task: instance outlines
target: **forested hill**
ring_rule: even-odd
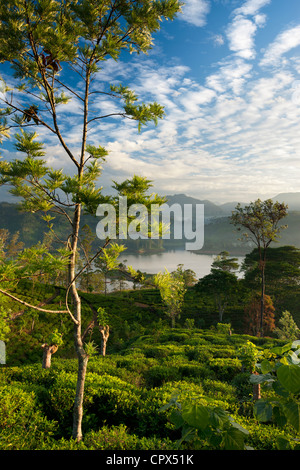
[[[240,233],[235,231],[234,226],[230,223],[228,215],[222,215],[222,211],[217,209],[219,207],[208,201],[201,201],[205,206],[205,229],[204,236],[205,242],[201,252],[206,252],[217,253],[223,250],[226,250],[232,253],[243,253],[251,251],[252,247],[246,246],[239,241]],[[19,240],[23,242],[27,247],[40,241],[43,241],[44,235],[47,231],[47,225],[39,213],[19,212],[17,204],[5,202],[0,202],[0,229],[8,229],[11,234],[19,232]],[[298,211],[290,211],[286,219],[282,220],[282,224],[287,224],[289,227],[281,232],[281,237],[275,246],[290,245],[300,247],[300,210]],[[126,242],[128,249],[133,252],[142,251],[149,251],[159,249],[163,246],[164,250],[173,249],[184,249],[186,240],[163,240],[163,245],[145,240],[134,241],[130,240]],[[96,237],[96,228],[99,218],[88,215],[84,215],[82,221],[82,226],[86,224],[90,227],[91,233],[95,238],[94,242],[95,246],[99,246],[99,241]],[[58,234],[66,234],[69,229],[68,223],[66,219],[62,217],[57,217],[54,221],[55,228]],[[174,197],[169,199],[169,204],[173,204],[175,201],[181,204],[191,203],[195,204],[201,202],[195,199],[191,202],[189,198],[183,197],[179,199]]]

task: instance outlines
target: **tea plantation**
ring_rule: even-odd
[[[100,356],[96,348],[89,360],[85,388],[83,428],[84,438],[79,444],[72,440],[72,415],[77,375],[77,362],[72,349],[72,336],[67,319],[46,317],[28,312],[15,321],[7,347],[7,364],[0,366],[0,450],[162,450],[191,449],[236,449],[277,450],[280,442],[291,448],[295,447],[298,431],[290,422],[275,420],[272,413],[264,419],[259,418],[254,408],[253,384],[249,381],[251,373],[241,351],[249,344],[268,357],[270,349],[285,344],[274,338],[260,338],[229,331],[228,325],[215,323],[205,328],[193,327],[191,321],[172,329],[165,321],[154,291],[149,291],[104,296],[82,295],[86,300],[85,308],[87,326],[92,316],[91,304],[104,306],[110,312],[112,329],[106,357]],[[60,328],[64,333],[64,344],[53,357],[50,369],[43,369],[41,345],[47,332],[54,328]],[[279,390],[261,385],[261,399],[272,399]],[[89,338],[96,347],[100,338],[94,330]],[[36,286],[33,294],[38,301],[39,290]],[[39,296],[45,295],[42,287]]]
[[[1,368],[0,449],[100,449],[176,449],[182,433],[169,421],[173,409],[160,410],[174,395],[178,394],[178,401],[193,400],[207,402],[223,409],[239,424],[249,432],[245,443],[255,449],[276,449],[276,438],[280,436],[290,439],[297,437],[292,428],[286,427],[282,430],[270,422],[261,424],[253,416],[252,386],[249,382],[250,373],[242,371],[242,365],[238,357],[238,349],[248,339],[241,335],[228,336],[215,331],[179,329],[175,331],[165,330],[160,336],[146,335],[137,339],[121,352],[102,357],[90,358],[86,382],[84,410],[84,441],[77,445],[70,439],[72,423],[72,411],[75,392],[77,363],[75,359],[53,358],[51,370],[43,370],[40,363]],[[269,340],[259,341],[259,348],[270,347]],[[193,448],[193,441],[181,444],[181,448]],[[203,439],[202,448],[211,448]],[[254,343],[258,338],[250,338]]]

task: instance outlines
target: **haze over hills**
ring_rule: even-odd
[[[283,202],[288,205],[289,212],[290,211],[300,211],[300,192],[295,192],[297,193],[281,193],[271,199],[275,200],[273,201]]]
[[[176,194],[174,195],[167,195],[168,202],[170,205],[174,203],[185,204],[204,204],[205,210],[205,217],[220,217],[229,216],[236,207],[239,202],[243,207],[249,203],[247,202],[235,201],[222,204],[214,203],[208,200],[203,200],[188,196],[184,194]],[[295,193],[281,193],[271,198],[274,202],[276,201],[287,204],[289,211],[300,211],[300,191]]]
[[[183,194],[167,195],[168,205],[178,204],[183,208],[183,204],[204,204],[205,225],[204,234],[204,245],[200,253],[218,253],[224,250],[234,253],[243,253],[251,251],[253,247],[247,246],[239,240],[240,235],[230,222],[229,217],[236,206],[236,202],[228,203],[219,205],[208,200],[197,199]],[[18,212],[17,204],[6,202],[0,202],[0,229],[8,229],[11,234],[19,231],[20,237],[27,247],[42,240],[47,228],[46,224],[38,214]],[[288,229],[281,231],[281,237],[278,241],[277,246],[290,245],[300,247],[300,192],[298,193],[282,193],[275,196],[272,200],[286,203],[289,207],[288,217],[281,222],[288,225]],[[126,244],[129,250],[134,252],[154,250],[150,240],[133,240],[127,239]],[[171,234],[171,240],[163,240],[163,246],[165,250],[184,250],[186,239],[174,239]],[[97,217],[84,215],[81,225],[88,224],[96,236],[96,226],[99,221]],[[54,222],[55,230],[62,235],[68,231],[69,227],[65,220],[57,218]],[[95,242],[98,246],[99,241],[96,237]]]
[[[184,194],[176,194],[174,195],[166,195],[167,200],[167,204],[171,205],[175,204],[179,204],[182,206],[185,204],[191,204],[194,206],[197,204],[204,204],[205,217],[220,217],[228,215],[221,207],[208,200],[202,200],[191,197]]]

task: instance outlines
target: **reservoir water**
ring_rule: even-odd
[[[184,250],[181,251],[177,250],[175,251],[168,251],[156,254],[126,254],[126,252],[119,257],[120,261],[128,266],[132,266],[134,269],[151,274],[155,274],[166,269],[170,272],[174,271],[180,263],[183,265],[183,269],[190,269],[194,271],[198,279],[199,279],[210,273],[212,263],[216,255],[203,254],[199,254]],[[244,258],[243,256],[230,256],[231,257],[236,257],[240,266]],[[241,273],[237,272],[237,276],[241,277]]]

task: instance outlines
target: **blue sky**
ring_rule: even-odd
[[[120,64],[112,66],[111,79],[119,69],[129,83],[145,100],[154,99],[165,106],[166,116],[156,129],[150,128],[138,135],[133,126],[126,124],[113,130],[107,145],[111,152],[104,176],[120,179],[129,176],[132,172],[150,177],[156,190],[165,193],[175,193],[182,192],[201,199],[208,199],[220,203],[231,201],[250,201],[259,197],[263,199],[285,192],[299,192],[300,188],[300,6],[299,0],[196,0],[187,0],[182,13],[174,22],[164,22],[159,34],[155,36],[154,46],[149,56],[134,59],[126,73]]]
[[[162,194],[182,193],[202,199],[209,199],[220,204],[230,201],[248,202],[257,198],[266,199],[279,193],[300,191],[300,0],[186,0],[182,13],[174,22],[163,22],[160,32],[155,35],[153,48],[147,56],[122,56],[118,62],[108,59],[95,85],[102,89],[109,81],[128,84],[145,101],[156,101],[165,106],[166,117],[156,127],[148,126],[139,134],[135,122],[118,119],[96,123],[89,135],[90,143],[105,145],[110,153],[105,166],[101,183],[105,189],[109,188],[112,179],[120,181],[135,174],[146,176],[153,181],[154,190]],[[74,146],[79,145],[78,105],[74,102],[65,106],[62,113],[69,114],[68,142]],[[50,141],[48,149],[49,163],[58,168],[64,166],[67,170],[69,162],[55,143]],[[98,105],[102,113],[114,111],[115,104],[104,98]]]

